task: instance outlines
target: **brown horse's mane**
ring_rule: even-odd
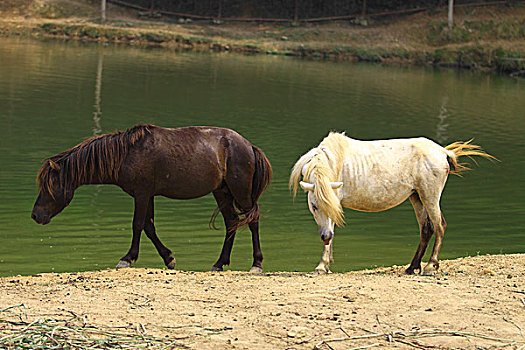
[[[118,178],[118,174],[123,161],[128,152],[129,148],[151,133],[151,129],[156,126],[147,124],[139,124],[125,131],[119,131],[89,138],[72,148],[44,160],[37,176],[37,183],[40,191],[47,190],[54,199],[55,195],[56,177],[50,176],[54,170],[58,172],[59,188],[73,189],[82,184],[91,183],[96,178],[116,181]]]

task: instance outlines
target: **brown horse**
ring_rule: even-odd
[[[253,264],[250,272],[262,272],[262,258],[259,240],[259,212],[258,199],[271,181],[272,171],[270,163],[262,151],[233,130],[215,127],[202,127],[164,128],[152,125],[138,125],[123,132],[118,132],[91,138],[66,151],[45,160],[38,174],[39,195],[30,216],[38,223],[45,225],[71,202],[75,191],[79,186],[87,184],[110,184],[117,185],[134,198],[133,237],[130,250],[118,263],[117,268],[128,267],[138,259],[140,236],[143,229],[170,270],[175,267],[175,259],[170,251],[157,236],[154,224],[154,196],[163,196],[175,199],[193,199],[212,193],[224,218],[226,234],[220,257],[212,267],[213,271],[221,271],[224,265],[229,265],[232,246],[237,228],[247,224],[252,234],[253,252]]]

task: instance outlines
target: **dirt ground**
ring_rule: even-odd
[[[28,324],[40,319],[67,325],[73,317],[82,328],[138,334],[143,337],[155,337],[173,341],[171,348],[213,349],[359,349],[380,347],[392,349],[525,349],[525,254],[480,256],[441,262],[441,272],[435,277],[409,276],[402,274],[405,267],[397,266],[364,271],[316,276],[312,274],[283,272],[277,273],[250,274],[245,272],[194,272],[136,268],[75,273],[49,274],[0,278],[0,347],[10,345],[3,337],[28,328]]]

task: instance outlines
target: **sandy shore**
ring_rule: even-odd
[[[34,320],[76,328],[78,333],[97,329],[98,335],[114,332],[152,340],[150,347],[160,346],[162,341],[170,342],[172,348],[217,349],[352,349],[381,347],[391,349],[487,349],[492,348],[525,349],[525,254],[479,256],[441,262],[441,272],[435,277],[409,276],[403,275],[404,266],[321,276],[301,273],[271,273],[255,275],[242,272],[191,272],[136,268],[76,273],[49,274],[21,277],[0,278],[0,338],[21,333]],[[9,347],[9,340],[4,340],[0,346]]]

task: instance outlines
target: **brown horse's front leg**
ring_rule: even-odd
[[[168,269],[174,269],[176,265],[176,261],[170,249],[163,245],[156,233],[156,230],[154,224],[154,197],[151,197],[149,201],[147,213],[145,220],[144,227],[144,231],[149,239],[151,240]]]
[[[130,267],[132,263],[138,259],[139,250],[140,238],[141,233],[144,228],[144,223],[147,211],[148,203],[147,199],[140,197],[134,197],[135,207],[132,228],[133,232],[133,236],[131,245],[130,249],[126,255],[122,258],[120,260],[116,267],[117,268],[125,268]]]

